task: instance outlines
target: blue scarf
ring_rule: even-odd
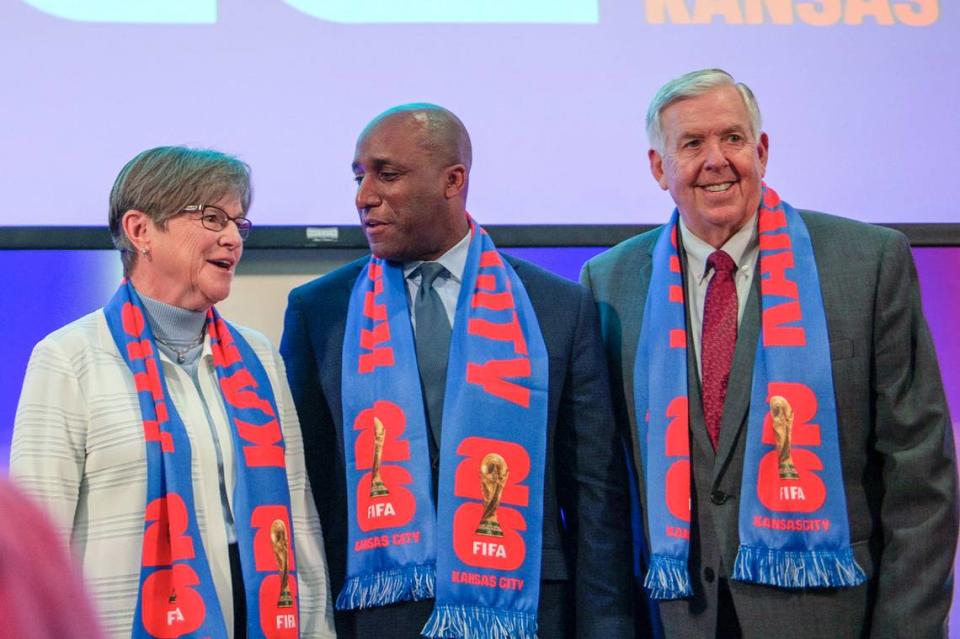
[[[739,513],[740,546],[733,568],[734,580],[790,588],[858,586],[867,579],[852,555],[838,440],[838,429],[827,328],[815,259],[809,234],[799,214],[764,184],[758,222],[759,229],[762,327],[754,365]],[[651,279],[637,351],[634,390],[645,482],[651,557],[645,585],[653,599],[678,599],[692,595],[688,570],[691,480],[684,293],[683,276],[677,247],[678,215],[676,210],[654,247]]]
[[[373,256],[356,281],[349,306],[343,349],[342,392],[348,504],[347,580],[337,600],[337,609],[358,609],[436,597],[435,609],[422,632],[427,637],[535,638],[541,554],[543,484],[546,447],[548,357],[538,322],[519,278],[508,263],[504,262],[486,232],[471,221],[471,240],[452,332],[444,406],[437,509],[433,506],[428,434],[402,266]]]
[[[223,617],[198,527],[193,494],[190,441],[183,422],[169,398],[156,346],[141,300],[133,286],[125,280],[104,310],[110,332],[135,381],[143,422],[147,461],[147,494],[139,593],[132,636],[147,638],[226,636],[227,621]],[[232,432],[237,471],[233,502],[246,598],[249,636],[264,636],[273,639],[294,639],[299,636],[297,582],[284,447],[276,404],[270,382],[260,361],[242,336],[212,309],[208,313],[206,330],[210,337],[215,369]]]

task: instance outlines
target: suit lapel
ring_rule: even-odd
[[[629,434],[632,444],[633,461],[638,472],[637,482],[642,509],[646,510],[646,484],[644,474],[645,468],[641,460],[638,421],[644,417],[636,414],[635,395],[634,391],[636,358],[642,324],[644,317],[645,301],[648,295],[653,263],[652,258],[653,251],[660,234],[656,233],[649,241],[631,260],[627,272],[632,275],[624,278],[621,298],[625,301],[620,310],[619,325],[621,344],[622,380],[626,401],[626,409],[632,426]]]
[[[760,303],[760,272],[755,268],[754,277],[739,329],[724,407],[714,472],[714,480],[718,477],[720,471],[733,451],[738,434],[746,422],[746,415],[749,408],[752,388],[754,361],[760,333],[761,316]]]

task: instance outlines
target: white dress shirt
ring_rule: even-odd
[[[467,234],[455,245],[435,261],[447,268],[448,273],[438,277],[434,282],[433,287],[438,293],[451,326],[453,326],[456,309],[466,262],[468,256],[471,234],[468,229]],[[408,294],[408,306],[414,330],[416,329],[413,300],[415,300],[420,287],[421,277],[420,273],[417,269],[424,261],[405,262],[403,268]]]

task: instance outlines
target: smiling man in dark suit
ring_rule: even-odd
[[[656,604],[667,637],[945,637],[957,533],[956,476],[952,431],[932,342],[922,313],[916,276],[907,240],[898,232],[818,213],[794,210],[763,182],[770,147],[752,91],[721,70],[688,73],[668,83],[656,95],[647,114],[650,168],[659,185],[670,193],[677,209],[667,225],[628,240],[585,264],[581,280],[595,295],[612,372],[615,409],[632,434],[647,546],[645,589]]]
[[[336,621],[339,637],[534,637],[632,637],[626,470],[615,429],[595,308],[587,291],[535,266],[499,253],[486,233],[465,212],[472,146],[462,122],[446,109],[427,104],[397,106],[374,119],[359,136],[352,168],[358,185],[356,204],[372,254],[291,292],[281,347],[302,425],[308,468],[323,525],[333,590],[338,593]]]

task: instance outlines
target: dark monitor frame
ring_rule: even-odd
[[[499,247],[550,247],[611,246],[654,227],[650,225],[495,225],[486,227]],[[365,249],[367,244],[359,226],[318,226],[257,226],[245,244],[246,249],[300,249],[325,248]],[[107,227],[94,226],[17,226],[13,227],[0,227],[0,249],[60,250],[65,249],[90,250],[113,248]],[[960,223],[900,223],[880,225],[902,231],[914,247],[941,247],[960,246]]]

